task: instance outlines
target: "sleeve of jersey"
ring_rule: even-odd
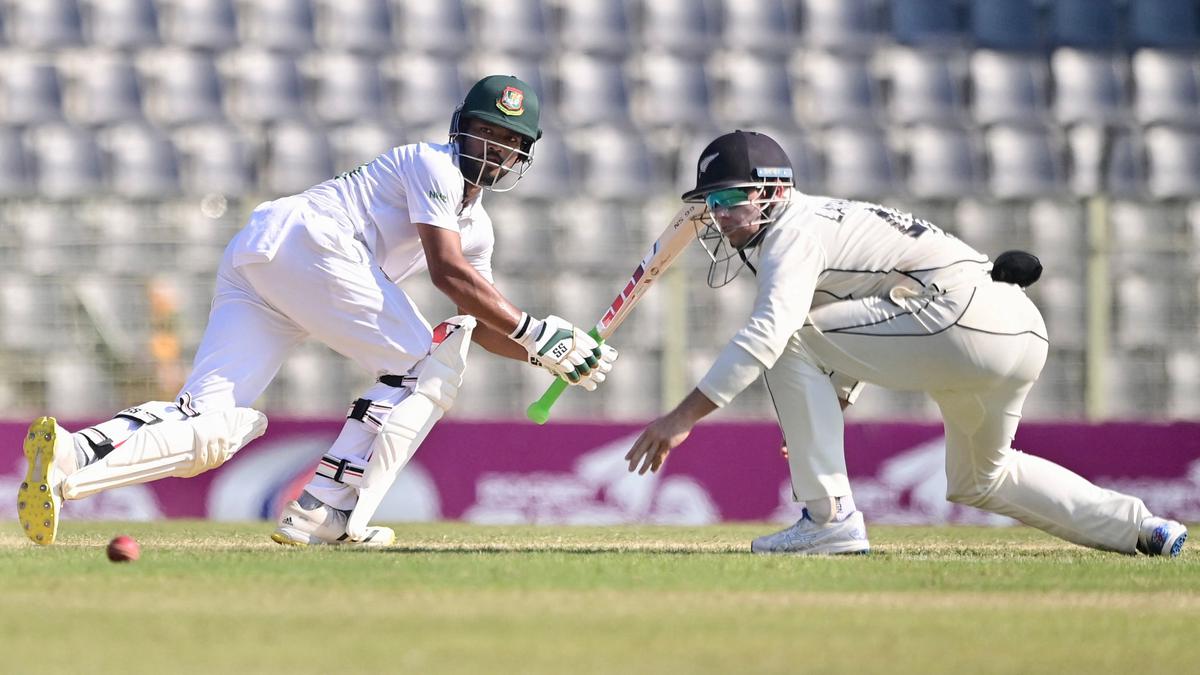
[[[783,352],[790,338],[803,327],[811,306],[818,278],[825,265],[825,256],[817,241],[797,227],[791,227],[774,234],[773,241],[765,241],[757,276],[758,290],[753,311],[746,325],[730,341],[753,356],[766,368],[772,367]]]
[[[409,222],[426,224],[455,231],[460,230],[456,209],[462,195],[462,181],[460,175],[444,157],[428,156],[418,153],[406,167],[402,167],[402,178],[406,191]]]
[[[722,408],[732,401],[742,391],[758,378],[764,369],[763,364],[740,346],[731,342],[723,349],[710,369],[697,385],[697,389],[716,405]]]

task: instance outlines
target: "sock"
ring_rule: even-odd
[[[817,525],[843,521],[856,510],[852,497],[848,496],[830,497],[806,501],[804,506],[808,511],[810,519]]]

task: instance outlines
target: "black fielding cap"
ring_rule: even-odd
[[[762,133],[737,130],[719,137],[709,144],[702,152],[697,165],[696,187],[682,195],[682,200],[690,202],[700,201],[707,192],[773,180],[781,180],[788,185],[792,184],[793,171],[790,160],[784,151],[774,139]]]

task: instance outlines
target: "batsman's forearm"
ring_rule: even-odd
[[[431,278],[435,286],[455,303],[461,312],[472,315],[481,323],[507,335],[513,331],[522,315],[522,311],[505,298],[497,289],[471,267],[464,269],[449,269],[435,274],[431,269]]]
[[[524,348],[498,331],[484,324],[478,324],[472,335],[473,341],[491,353],[523,362],[528,362],[528,354]],[[467,313],[460,307],[460,313]]]

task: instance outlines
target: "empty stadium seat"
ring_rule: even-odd
[[[969,58],[971,112],[975,122],[984,125],[1042,119],[1047,110],[1049,73],[1045,60],[1041,57],[982,49],[971,51]]]
[[[1026,248],[1030,246],[1027,222],[1023,217],[1025,209],[1016,205],[983,198],[966,198],[955,204],[952,222],[941,224],[973,248],[994,258],[1005,250],[1016,248]]]
[[[80,44],[82,40],[81,18],[76,0],[39,0],[32,2],[21,0],[8,0],[3,3],[5,9],[3,26],[7,43],[29,48],[50,50]]]
[[[441,123],[448,129],[453,111],[461,102],[467,90],[460,66],[456,60],[420,53],[401,53],[387,58],[381,67],[391,110],[391,117],[410,127]]]
[[[721,0],[717,16],[719,39],[723,47],[769,54],[783,55],[791,50],[796,39],[795,24],[791,3],[783,0]]]
[[[1138,121],[1143,124],[1171,123],[1194,125],[1200,121],[1200,67],[1194,55],[1176,53],[1154,49],[1140,49],[1132,56],[1132,68],[1134,76],[1134,112]]]
[[[62,279],[54,276],[38,276],[15,273],[6,270],[0,278],[0,342],[7,350],[20,350],[39,351],[61,348],[69,341],[70,331],[65,330],[67,301],[64,297]]]
[[[972,0],[969,7],[971,32],[975,46],[984,48],[1011,51],[1031,51],[1040,47],[1037,10],[1032,0]]]
[[[317,45],[324,49],[340,50],[374,54],[380,54],[389,50],[392,45],[391,27],[392,23],[388,0],[315,0],[313,5],[314,25],[314,39]]]
[[[266,152],[266,168],[263,176],[263,189],[273,196],[296,194],[333,177],[334,173],[332,150],[327,137],[323,130],[298,121],[285,121],[271,127],[267,133]]]
[[[1083,350],[1078,348],[1056,348],[1057,335],[1052,331],[1050,336],[1051,346],[1046,364],[1039,378],[1030,391],[1022,410],[1022,419],[1037,420],[1047,420],[1082,419],[1085,412],[1084,400],[1085,358]]]
[[[104,50],[83,50],[64,54],[60,61],[60,67],[66,83],[63,105],[68,119],[82,125],[104,125],[142,117],[141,94],[136,72],[130,59],[120,52]]]
[[[853,123],[870,123],[875,121],[877,106],[882,106],[882,95],[875,83],[867,59],[857,56],[840,55],[833,52],[814,50],[796,54],[792,69],[797,79],[794,96],[796,109],[801,118],[813,124],[822,125]]]
[[[55,414],[65,418],[83,419],[95,415],[96,411],[112,407],[118,399],[113,389],[113,378],[89,350],[83,353],[64,351],[51,354],[45,365],[46,399],[55,402]]]
[[[158,32],[158,17],[153,0],[82,0],[81,7],[83,14],[84,34],[90,44],[117,49],[140,48],[160,43]]]
[[[222,107],[223,91],[217,68],[211,57],[196,50],[169,47],[143,52],[136,61],[144,84],[143,107],[148,118],[160,125],[171,126],[202,122],[223,120],[225,116]]]
[[[1031,251],[1039,257],[1048,273],[1081,275],[1087,259],[1083,254],[1087,249],[1087,226],[1084,209],[1077,199],[1040,199],[1031,203],[1028,212]],[[1043,285],[1040,280],[1036,286]]]
[[[1115,279],[1114,300],[1114,317],[1116,321],[1116,344],[1128,348],[1164,346],[1168,340],[1167,328],[1171,312],[1169,280],[1138,273],[1126,272]]]
[[[563,49],[571,49],[617,57],[629,54],[632,42],[630,13],[626,2],[595,2],[591,0],[557,0],[560,17],[558,29],[555,33],[558,46]]]
[[[333,124],[349,122],[355,120],[386,117],[387,109],[384,93],[383,79],[374,57],[346,52],[330,52],[311,53],[303,62],[303,69],[310,83],[309,92],[312,109],[320,120]]]
[[[254,48],[225,52],[219,59],[219,66],[227,93],[225,104],[229,115],[236,121],[254,124],[259,124],[302,117],[304,113],[301,81],[298,69],[293,59],[286,54]]]
[[[1046,129],[1039,126],[996,125],[984,131],[984,139],[990,167],[989,182],[992,194],[1002,199],[1039,197],[1059,193],[1063,186],[1063,169],[1061,159],[1061,142]]]
[[[1200,195],[1200,134],[1194,130],[1164,126],[1155,126],[1146,130],[1144,136],[1148,161],[1148,171],[1147,188],[1151,196],[1164,199],[1177,198],[1189,198]]]
[[[309,0],[241,0],[237,6],[237,20],[240,42],[257,47],[294,53],[306,51],[314,45],[312,8]]]
[[[333,386],[337,384],[344,384],[345,373],[352,368],[345,358],[316,341],[307,341],[290,353],[280,372],[282,392],[286,398],[283,402],[290,414],[309,416],[334,415],[343,412],[348,404],[342,393],[344,386]]]
[[[870,52],[880,40],[872,0],[801,0],[799,8],[802,44],[829,50],[853,52]]]
[[[567,139],[577,161],[579,185],[586,186],[587,194],[593,198],[627,202],[644,199],[662,188],[653,169],[645,141],[633,126],[605,124],[571,134]]]
[[[0,126],[0,199],[25,196],[31,192],[33,187],[32,168],[19,132],[16,128]]]
[[[571,192],[575,176],[574,169],[566,143],[567,138],[563,130],[552,126],[543,125],[544,135],[535,145],[533,163],[522,178],[514,193],[519,198],[525,200],[553,200]]]
[[[1050,13],[1050,41],[1052,45],[1073,47],[1082,49],[1109,50],[1116,47],[1120,37],[1119,28],[1120,23],[1116,2],[1112,0],[1051,0],[1048,4]]]
[[[831,194],[849,198],[878,199],[896,192],[896,171],[895,162],[885,136],[879,129],[871,127],[835,126],[825,130],[823,139],[826,173],[826,186]]]
[[[1074,194],[1082,196],[1105,194],[1120,196],[1132,196],[1142,192],[1145,180],[1139,136],[1126,128],[1084,123],[1068,129],[1066,133],[1070,161],[1069,180],[1070,189]]]
[[[961,44],[964,37],[962,21],[955,0],[891,0],[889,4],[892,36],[897,42],[904,44],[937,47]]]
[[[1183,234],[1186,230],[1185,216],[1182,211],[1162,202],[1121,199],[1112,201],[1108,213],[1110,237],[1112,249],[1109,259],[1114,268],[1120,270],[1130,269],[1137,271],[1167,269],[1173,262],[1174,252],[1185,238]]]
[[[716,35],[716,9],[711,0],[636,0],[637,23],[640,27],[639,42],[646,48],[660,48],[676,52],[697,55],[702,55],[710,51],[715,43]]]
[[[1167,381],[1165,354],[1159,349],[1122,349],[1113,351],[1105,360],[1105,373],[1103,389],[1108,414],[1111,418],[1138,421],[1154,416],[1159,416],[1167,409],[1169,390],[1164,385]]]
[[[944,122],[959,119],[964,110],[964,98],[962,88],[964,65],[961,61],[947,55],[914,48],[898,47],[887,50],[879,56],[888,90],[888,110],[891,121],[902,124],[926,122]]]
[[[1081,122],[1107,123],[1119,120],[1125,115],[1126,95],[1124,80],[1123,63],[1116,58],[1107,54],[1064,47],[1054,51],[1051,57],[1051,69],[1054,79],[1054,114],[1059,123],[1066,125]]]
[[[2,91],[0,98],[0,119],[11,125],[25,125],[61,118],[61,89],[58,71],[50,58],[31,51],[10,50],[0,54],[0,84]]]
[[[1053,270],[1038,282],[1031,290],[1031,294],[1035,295],[1035,303],[1041,311],[1046,324],[1051,344],[1060,348],[1085,348],[1088,334],[1086,312],[1087,302],[1086,293],[1081,270]]]
[[[559,93],[556,109],[558,120],[575,127],[601,123],[618,123],[629,119],[628,90],[621,62],[576,52],[566,52],[556,60],[556,88]],[[537,89],[536,84],[529,82]]]
[[[659,50],[640,53],[634,57],[632,67],[633,89],[631,97],[631,111],[639,126],[650,128],[684,126],[690,128],[704,127],[712,124],[712,118],[709,108],[712,100],[703,63],[698,60],[669,52]]]
[[[919,124],[905,132],[905,151],[908,161],[907,186],[911,194],[922,199],[957,199],[975,194],[982,183],[983,170],[980,152],[968,131],[962,127]]]
[[[331,131],[329,135],[334,154],[335,173],[351,170],[363,164],[371,161],[395,147],[407,143],[403,130],[388,121],[380,120],[366,120],[348,124]]]
[[[1166,369],[1170,379],[1169,392],[1169,414],[1174,419],[1194,419],[1200,416],[1200,353],[1185,348],[1171,350],[1167,356]]]
[[[33,128],[27,132],[33,155],[37,189],[40,194],[53,199],[65,199],[81,197],[96,193],[102,188],[101,164],[99,150],[92,136],[84,130],[59,123],[50,123]]]
[[[710,70],[715,98],[713,112],[720,123],[726,126],[753,125],[768,125],[780,127],[795,126],[795,121],[792,111],[792,92],[786,65],[781,60],[764,58],[749,52],[723,52],[714,56],[710,63]]]
[[[76,226],[86,238],[86,251],[97,261],[101,261],[99,268],[91,265],[85,267],[89,274],[113,277],[120,275],[144,275],[155,269],[174,269],[178,263],[172,259],[172,254],[180,251],[165,241],[154,217],[154,210],[127,200],[104,200],[90,206]],[[108,304],[113,304],[108,295],[102,295]],[[144,298],[131,298],[131,305]],[[139,319],[144,323],[145,317]]]
[[[395,26],[393,34],[400,37],[401,45],[409,50],[446,55],[457,55],[467,51],[473,40],[468,29],[466,14],[462,0],[440,0],[436,2],[425,0],[393,0],[393,19]]]
[[[177,46],[215,50],[228,49],[237,43],[237,25],[233,0],[159,0],[160,32],[164,42]]]
[[[1145,47],[1192,50],[1200,46],[1200,10],[1195,2],[1183,0],[1129,0],[1129,39],[1133,47]]]
[[[505,2],[479,2],[474,8],[474,42],[499,51],[534,56],[543,54],[549,49],[547,12],[542,0],[509,0]]]
[[[100,144],[106,158],[108,184],[118,195],[133,199],[147,199],[168,197],[179,192],[177,159],[174,147],[162,132],[145,123],[127,122],[104,129],[99,134]]]

